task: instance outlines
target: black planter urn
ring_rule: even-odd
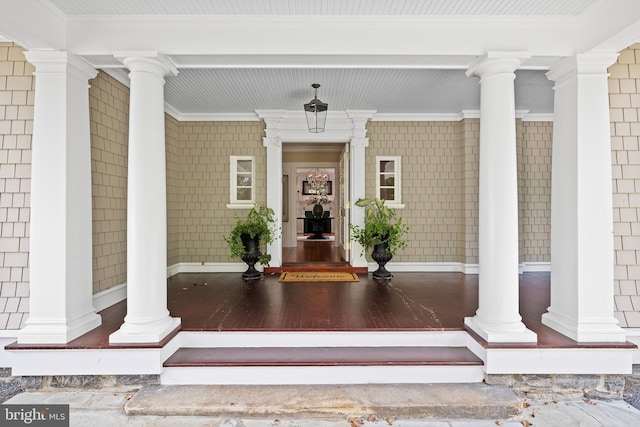
[[[373,247],[372,259],[378,264],[378,269],[372,273],[372,276],[377,279],[385,280],[389,280],[392,278],[392,274],[385,268],[386,263],[390,261],[393,255],[387,250],[388,246],[389,245],[385,242],[378,244]]]
[[[258,261],[260,254],[261,256],[260,247],[260,234],[253,237],[247,233],[243,233],[240,237],[245,249],[246,253],[242,256],[242,260],[248,265],[248,269],[243,274],[243,278],[248,279],[255,279],[261,277],[261,273],[255,269],[255,265]]]

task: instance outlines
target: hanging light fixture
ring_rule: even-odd
[[[311,85],[315,89],[314,98],[308,103],[304,104],[304,108],[308,125],[309,131],[315,133],[324,132],[328,107],[328,104],[321,101],[317,98],[317,90],[320,86],[320,84],[315,83]]]
[[[311,188],[315,194],[320,194],[321,190],[326,190],[326,185],[328,181],[329,177],[325,171],[321,169],[313,168],[308,171],[307,176],[307,180]]]

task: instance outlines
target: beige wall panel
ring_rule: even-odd
[[[101,71],[90,83],[89,95],[90,111],[93,222],[93,293],[99,292],[126,282],[127,264],[127,171],[128,143],[129,89],[123,84]]]

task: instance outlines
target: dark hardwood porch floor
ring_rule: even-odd
[[[478,276],[458,273],[396,273],[391,282],[381,283],[367,274],[359,275],[361,282],[339,283],[278,283],[278,274],[268,275],[259,280],[244,281],[239,273],[182,273],[168,279],[168,307],[172,316],[180,317],[182,331],[363,331],[464,330],[464,317],[474,315],[477,308],[478,294]],[[520,312],[526,325],[538,334],[537,348],[563,348],[613,346],[620,347],[629,344],[579,344],[543,325],[539,318],[549,305],[549,273],[525,273],[520,276]],[[109,345],[109,335],[120,327],[126,313],[126,300],[101,312],[103,325],[65,345],[23,345],[11,344],[12,348],[89,348],[160,347],[163,343],[143,345]]]

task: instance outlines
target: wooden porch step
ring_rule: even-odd
[[[465,347],[278,347],[206,348],[195,348],[181,348],[165,361],[164,367],[221,367],[244,366],[408,366],[433,366],[480,366],[484,363]]]
[[[265,267],[264,272],[266,274],[274,274],[284,272],[344,272],[360,274],[364,274],[368,273],[368,267],[353,267],[345,263],[293,263],[291,264],[285,264],[279,267]]]

